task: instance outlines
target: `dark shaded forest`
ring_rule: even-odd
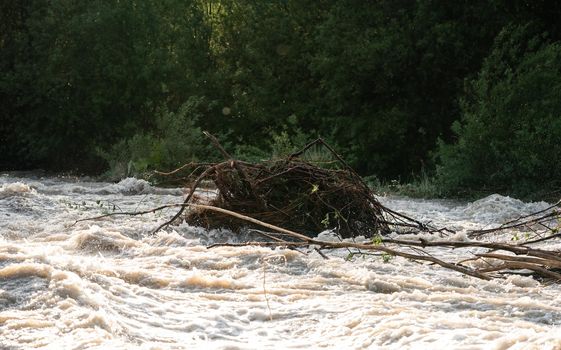
[[[190,161],[213,160],[214,155],[200,131],[211,131],[239,159],[256,160],[285,155],[320,136],[332,144],[363,176],[374,176],[379,181],[411,181],[423,174],[446,196],[464,195],[472,191],[491,191],[526,197],[554,196],[561,184],[561,3],[553,1],[490,0],[486,1],[402,0],[353,1],[349,0],[111,0],[0,0],[0,170],[33,169],[125,176],[155,169],[170,169]]]

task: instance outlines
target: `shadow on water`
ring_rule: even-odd
[[[47,279],[36,276],[23,276],[19,277],[14,277],[10,278],[0,277],[0,312],[5,310],[25,308],[28,302],[33,299],[36,294],[47,289],[49,282]],[[0,269],[10,265],[10,261],[0,261]]]

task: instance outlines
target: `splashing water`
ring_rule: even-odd
[[[306,254],[292,250],[255,247],[222,247],[207,249],[209,243],[243,240],[226,231],[209,231],[183,224],[151,236],[150,232],[174,214],[175,210],[134,217],[110,217],[103,220],[74,223],[78,219],[118,211],[142,210],[183,200],[181,189],[158,189],[141,180],[126,179],[117,184],[90,182],[78,179],[26,178],[5,175],[0,177],[0,349],[174,349],[209,348],[232,349],[295,348],[372,348],[561,349],[561,288],[557,285],[542,285],[529,277],[513,275],[504,279],[483,281],[430,265],[423,265],[396,257],[386,264],[381,257],[368,257],[345,261],[346,251],[330,252],[327,260],[313,251]],[[460,237],[468,229],[487,227],[547,207],[547,203],[524,203],[508,197],[494,195],[469,204],[402,198],[380,198],[384,205],[424,221],[458,230]],[[329,233],[318,233],[324,239]]]

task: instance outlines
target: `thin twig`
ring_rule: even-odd
[[[184,201],[180,209],[173,217],[173,218],[160,225],[160,226],[151,233],[152,235],[159,231],[163,228],[166,227],[180,217],[184,211],[188,203],[191,199],[202,180],[216,170],[216,165],[208,168],[197,178],[195,182],[192,186],[190,192]]]

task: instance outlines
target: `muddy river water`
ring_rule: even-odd
[[[376,256],[346,260],[347,251],[327,252],[328,260],[313,251],[306,254],[292,250],[255,247],[220,247],[207,249],[208,245],[217,242],[238,242],[244,239],[225,231],[208,231],[184,224],[150,235],[151,231],[175,213],[175,209],[136,217],[121,216],[72,224],[78,219],[116,211],[141,210],[182,201],[182,189],[157,189],[144,181],[130,178],[115,184],[73,179],[27,177],[5,174],[0,176],[0,349],[426,349],[561,349],[561,285],[541,284],[530,277],[515,275],[489,281],[484,281],[438,267],[395,258],[387,262]],[[545,208],[547,203],[526,203],[507,197],[493,195],[471,203],[466,203],[386,197],[379,198],[386,206],[426,222],[455,229],[458,233],[449,239],[465,239],[465,230],[497,225],[509,219]],[[561,248],[557,242],[549,242],[549,248]],[[329,238],[330,233],[318,233],[321,238]]]

